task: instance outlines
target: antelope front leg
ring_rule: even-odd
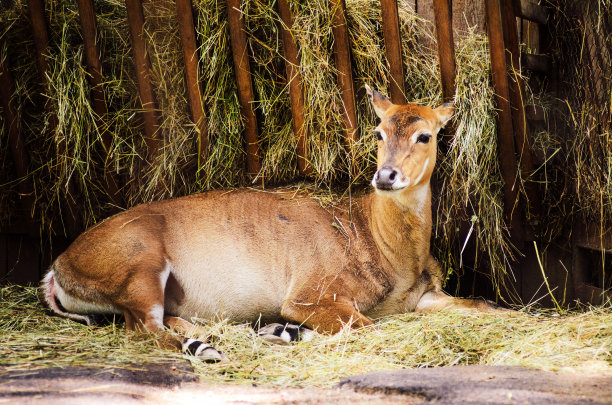
[[[257,331],[257,335],[264,340],[270,343],[284,345],[290,345],[295,342],[300,341],[308,342],[312,339],[314,335],[313,331],[301,325],[287,323],[285,324],[274,323],[266,325]]]
[[[355,308],[353,300],[347,297],[337,295],[327,294],[323,296],[312,299],[288,298],[282,306],[281,314],[285,319],[324,333],[338,333],[344,326],[357,327],[361,327],[374,324],[370,319],[362,314]]]
[[[448,308],[455,308],[470,309],[485,312],[510,311],[501,307],[495,303],[487,300],[473,299],[458,298],[450,296],[439,290],[437,291],[433,290],[425,293],[423,295],[420,299],[415,309],[416,312],[433,312]]]

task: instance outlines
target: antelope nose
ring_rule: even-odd
[[[375,176],[375,182],[376,188],[383,190],[393,190],[393,185],[396,181],[398,176],[398,171],[389,166],[384,166],[380,169],[379,169]]]

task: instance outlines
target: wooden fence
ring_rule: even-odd
[[[504,180],[504,202],[506,221],[511,227],[514,241],[520,246],[524,238],[522,215],[517,183],[519,170],[524,178],[533,170],[527,132],[522,77],[514,73],[519,71],[519,45],[517,31],[517,17],[546,24],[546,9],[524,0],[483,0],[489,41],[493,84],[499,109],[498,122],[499,150],[501,173]],[[258,144],[258,125],[253,109],[254,94],[243,17],[240,11],[240,0],[226,0],[232,53],[242,117],[245,121],[244,140],[246,148],[246,165],[248,173],[256,174],[261,168]],[[145,50],[143,10],[141,0],[125,0],[143,121],[148,160],[152,161],[159,148],[159,118],[150,77],[151,66]],[[186,84],[191,116],[198,132],[198,161],[203,161],[208,142],[205,108],[198,79],[198,55],[191,0],[175,0],[183,51]],[[289,30],[293,23],[288,0],[277,0],[276,7],[283,24],[281,30],[294,133],[298,140],[298,166],[300,173],[307,174],[309,170],[305,144],[308,136],[304,122],[304,97],[299,70],[298,48]],[[357,120],[354,85],[352,77],[350,44],[346,20],[345,0],[328,0],[333,16],[334,51],[338,84],[344,105],[345,145],[349,150],[357,138]],[[20,133],[12,100],[14,85],[6,55],[0,55],[0,97],[17,178],[26,179],[19,184],[24,211],[32,212],[32,185],[27,176],[28,154]],[[93,0],[77,0],[85,50],[85,61],[89,76],[92,107],[102,122],[105,118],[107,110],[102,82],[101,64]],[[405,103],[404,75],[397,0],[381,0],[382,19],[386,56],[389,66],[390,99],[395,103]],[[455,62],[451,0],[432,0],[440,68],[440,78],[444,101],[452,101],[455,93]],[[47,25],[44,13],[44,0],[28,0],[38,68],[44,79],[49,68],[46,58],[48,43]],[[117,180],[109,173],[105,183],[109,195],[119,198]],[[70,213],[66,212],[69,237],[75,237],[81,230]],[[68,186],[66,211],[73,210],[73,185]],[[113,140],[111,132],[105,131],[102,142],[108,153]],[[538,195],[532,190],[527,190],[532,210],[538,206]],[[51,127],[58,124],[52,118]]]

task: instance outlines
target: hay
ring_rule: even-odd
[[[441,194],[445,197],[438,199],[437,212],[438,221],[433,228],[439,238],[456,243],[454,252],[458,251],[466,241],[456,241],[457,230],[462,222],[471,222],[473,229],[472,234],[478,250],[482,250],[489,258],[493,276],[497,278],[494,284],[498,289],[503,281],[507,267],[506,263],[511,254],[511,246],[507,238],[503,216],[503,182],[500,176],[493,90],[489,84],[490,71],[486,38],[476,35],[468,35],[460,43],[456,53],[458,71],[456,101],[457,116],[455,120],[457,127],[447,157],[442,159],[438,168],[442,182]],[[450,250],[444,250],[441,254],[457,255]],[[443,256],[446,262],[453,262],[453,257]]]
[[[442,312],[428,315],[408,314],[388,317],[378,321],[376,327],[355,331],[344,331],[334,336],[318,335],[310,342],[302,342],[292,346],[271,345],[257,338],[251,328],[245,325],[231,325],[223,321],[202,323],[211,342],[231,359],[229,363],[211,365],[185,355],[202,379],[210,382],[252,383],[282,386],[308,386],[327,387],[335,384],[343,377],[355,374],[390,369],[476,364],[489,365],[519,365],[537,369],[569,371],[579,369],[597,370],[603,373],[612,373],[612,309],[609,305],[577,313],[536,313],[532,310],[505,314],[480,314],[453,312]],[[178,353],[157,349],[149,338],[126,333],[122,322],[103,327],[89,327],[61,318],[48,316],[38,302],[35,288],[8,286],[0,289],[0,365],[6,370],[27,370],[55,366],[115,367],[184,357]]]

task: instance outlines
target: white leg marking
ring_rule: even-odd
[[[195,339],[189,338],[183,343],[182,348],[183,353],[191,355],[196,356],[205,361],[222,362],[227,360],[226,356],[213,347],[207,344],[202,342]],[[194,343],[199,343],[194,353],[189,353],[189,346]]]
[[[149,315],[155,323],[156,325],[159,329],[164,329],[163,322],[164,310],[163,306],[158,304],[154,304],[149,311]]]
[[[182,350],[185,354],[186,353],[189,347],[192,343],[197,341],[196,339],[188,338],[183,344],[182,346]]]
[[[426,170],[428,166],[429,162],[429,160],[431,159],[427,158],[424,164],[421,172],[417,178],[414,184],[418,184],[423,177]]]
[[[211,346],[206,345],[206,347],[202,351],[198,353],[198,357],[203,360],[207,362],[224,362],[228,361],[227,357],[223,353],[218,351],[218,350]]]
[[[214,349],[213,347],[207,344],[203,343],[195,350],[197,351],[193,354],[196,356],[200,356],[204,350],[210,349]]]
[[[291,335],[285,330],[283,331],[282,331],[279,337],[284,341],[287,343],[291,343]]]
[[[307,329],[303,329],[301,335],[301,341],[305,342],[309,342],[313,340],[314,336],[314,331]]]
[[[160,278],[162,289],[164,291],[170,274],[173,269],[172,265],[168,259],[166,259],[166,265],[165,267],[160,274]]]

